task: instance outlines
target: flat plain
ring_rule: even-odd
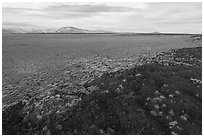
[[[170,49],[187,47],[191,47],[195,46],[191,39],[189,35],[175,35],[169,36],[161,35],[127,35],[101,34],[97,35],[93,34],[12,34],[6,35],[6,33],[3,37],[3,73],[7,75],[17,74],[21,75],[28,74],[32,74],[39,71],[49,68],[49,69],[57,67],[57,65],[63,65],[69,59],[74,59],[91,56],[98,55],[103,57],[118,58],[129,58],[141,54],[150,52],[151,53],[158,52]]]
[[[4,90],[5,88],[19,85],[18,83],[24,79],[31,76],[36,75],[42,72],[47,73],[51,76],[55,72],[59,73],[57,72],[61,69],[67,65],[67,61],[81,58],[93,56],[97,55],[102,57],[117,58],[133,58],[144,53],[153,53],[176,48],[191,47],[195,46],[195,45],[189,35],[174,35],[170,36],[160,35],[128,35],[106,34],[42,34],[5,34],[2,39],[3,41],[2,45],[2,49],[3,83],[3,100],[9,98],[8,90]],[[12,89],[12,96],[20,95],[22,94],[14,93]],[[14,100],[9,99],[9,102],[13,102]],[[29,88],[29,86],[24,86],[24,88]]]

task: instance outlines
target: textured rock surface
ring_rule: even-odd
[[[199,46],[198,48],[187,48],[169,51],[160,53],[152,57],[148,55],[134,59],[111,59],[104,57],[93,56],[93,57],[67,61],[67,69],[62,69],[59,77],[55,78],[51,78],[52,80],[39,86],[34,85],[32,90],[38,90],[42,94],[32,97],[28,97],[21,101],[3,107],[3,115],[2,119],[3,127],[3,134],[201,134],[202,124],[202,74],[202,62],[201,58],[202,54],[202,50]],[[35,84],[40,80],[37,77]],[[30,78],[30,82],[36,79]],[[14,87],[6,87],[8,90]]]

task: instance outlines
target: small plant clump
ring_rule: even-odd
[[[202,47],[189,48],[176,49],[160,53],[152,57],[140,58],[140,64],[126,69],[120,69],[114,70],[115,68],[105,67],[100,63],[101,67],[96,67],[97,62],[81,61],[72,65],[78,68],[84,67],[83,73],[88,73],[89,67],[93,67],[92,69],[94,76],[89,76],[85,82],[56,84],[49,84],[50,88],[44,89],[42,94],[4,107],[2,116],[3,130],[3,134],[62,134],[72,134],[76,135],[83,134],[110,135],[152,135],[154,134],[159,135],[163,134],[182,135],[202,134],[202,80],[201,76],[202,72],[201,65]],[[73,73],[67,69],[66,74]],[[86,62],[84,66],[81,62]],[[129,66],[128,63],[124,65]]]

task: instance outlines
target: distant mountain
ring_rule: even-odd
[[[63,27],[57,30],[55,33],[88,33],[88,30],[78,28],[74,27],[70,26],[72,27]]]
[[[67,27],[63,27],[59,29],[55,30],[57,29],[44,29],[46,30],[38,29],[18,29],[14,28],[2,29],[2,33],[69,33],[67,34],[72,33],[70,34],[78,33],[78,34],[82,33],[80,34],[85,33],[115,33],[110,31],[96,30],[91,30],[83,29],[71,26]]]
[[[57,30],[55,33],[114,33],[110,31],[96,30],[91,30],[83,29],[71,26],[69,27],[63,27]]]

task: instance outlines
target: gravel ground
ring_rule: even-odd
[[[21,85],[21,87],[15,87],[15,83],[9,86],[3,84],[3,90],[7,90],[10,94],[4,95],[3,118],[3,134],[202,134],[201,130],[202,126],[202,91],[201,87],[202,83],[201,74],[202,70],[201,68],[202,62],[201,58],[202,52],[201,46],[196,48],[190,48],[176,49],[159,53],[154,56],[147,54],[133,58],[126,59],[112,58],[96,56],[87,57],[74,60],[67,60],[67,66],[57,71],[53,71],[52,76],[44,72],[21,81],[16,85]],[[21,93],[25,95],[26,90],[29,94],[19,101],[17,101],[15,94],[12,101],[12,94]],[[35,91],[37,95],[30,95],[29,90]],[[29,84],[29,89],[23,89]],[[9,95],[9,100],[5,97]]]

